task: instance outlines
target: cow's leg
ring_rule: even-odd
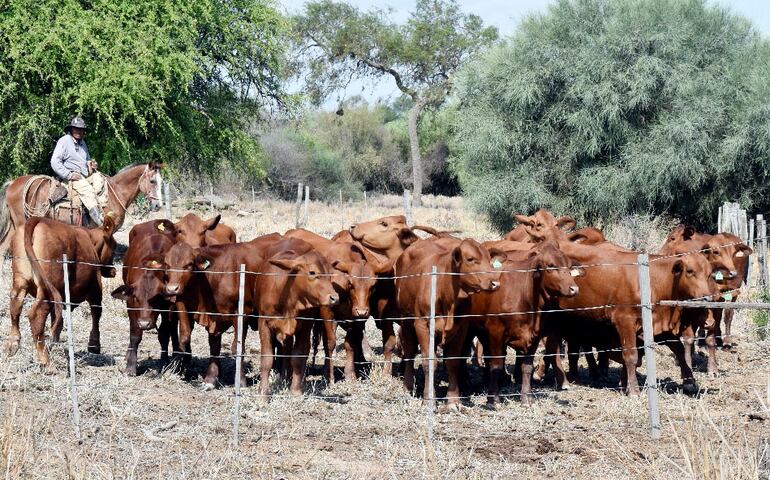
[[[503,341],[502,335],[490,334],[487,341],[487,355],[486,364],[488,372],[487,377],[487,404],[492,406],[500,401],[499,396],[499,392],[500,376],[505,373],[505,360],[504,356],[505,348]],[[520,361],[517,354],[517,362]],[[481,341],[477,344],[481,345]]]
[[[717,351],[716,332],[712,329],[707,328],[705,341],[707,346],[708,354],[707,371],[708,375],[713,376],[718,376],[718,370],[716,358]]]
[[[449,337],[445,342],[444,350],[446,358],[445,363],[448,379],[447,402],[449,406],[458,406],[461,402],[460,377],[462,369],[467,360],[464,356],[463,345],[465,342],[469,324],[465,321],[454,321],[454,327],[451,329]],[[433,360],[435,366],[437,362]]]
[[[332,310],[328,307],[321,307],[320,310],[322,320],[324,349],[325,354],[324,365],[324,376],[330,384],[334,384],[334,365],[333,361],[336,345],[336,324]]]
[[[352,381],[356,379],[356,371],[355,367],[358,355],[356,344],[361,345],[361,341],[358,336],[357,328],[355,324],[348,326],[344,340],[343,345],[346,352],[344,371],[345,381]]]
[[[732,348],[733,344],[731,332],[731,327],[735,313],[735,309],[728,309],[723,311],[722,316],[724,327],[718,334],[722,339],[722,344],[723,348],[728,349]]]
[[[295,396],[301,396],[303,392],[302,388],[308,354],[310,350],[311,322],[300,320],[298,324],[293,347],[291,351],[291,365],[292,373],[290,389],[290,393]]]
[[[242,345],[242,353],[241,364],[240,379],[234,379],[234,382],[240,381],[240,387],[247,387],[246,375],[245,360],[245,356],[246,340],[248,329],[244,327],[242,333],[241,343]],[[231,354],[237,362],[237,343],[238,339],[237,330],[237,323],[236,323],[234,331],[233,339],[231,345]]]
[[[259,329],[260,343],[260,373],[259,400],[263,402],[267,401],[269,394],[269,379],[273,364],[274,357],[271,332],[267,325],[262,321],[260,321]]]
[[[161,368],[168,364],[169,358],[168,348],[169,342],[175,334],[171,324],[171,321],[169,311],[160,313],[161,320],[158,329],[158,339],[160,347],[160,356]],[[178,346],[171,347],[175,350]],[[178,338],[176,341],[178,345]]]
[[[544,357],[547,363],[549,363],[553,366],[556,379],[556,387],[560,390],[566,390],[570,388],[570,383],[563,368],[561,346],[561,339],[559,335],[551,334],[546,339],[546,349]]]
[[[379,323],[382,329],[383,352],[385,363],[392,366],[393,361],[392,356],[398,342],[395,333],[393,320],[381,320]]]
[[[423,405],[427,402],[430,397],[430,383],[428,380],[428,372],[432,362],[434,369],[436,365],[436,352],[430,350],[430,335],[427,323],[424,319],[417,319],[414,323],[414,328],[421,354],[424,377],[425,377],[423,392]]]
[[[354,354],[354,372],[362,372],[367,362],[365,351],[369,352],[370,356],[374,356],[372,350],[365,335],[365,330],[366,322],[362,320],[354,322],[349,331],[352,332],[352,336],[351,341]]]
[[[600,370],[593,352],[593,347],[586,342],[586,343],[583,347],[584,356],[588,365],[589,371],[589,375],[592,380],[596,380],[600,378]]]
[[[664,340],[674,355],[680,367],[683,388],[683,392],[689,395],[697,393],[698,387],[694,379],[692,368],[687,363],[685,360],[685,346],[672,335],[664,335]]]
[[[569,371],[566,376],[571,383],[578,379],[579,375],[579,366],[578,364],[581,352],[580,341],[574,337],[567,340],[567,352]]]
[[[193,326],[191,317],[187,311],[183,302],[175,302],[171,309],[175,311],[178,319],[178,347],[174,353],[174,355],[181,363],[183,370],[188,370],[192,363],[191,346],[191,334]]]
[[[37,360],[43,367],[50,367],[50,360],[45,343],[45,329],[46,321],[51,309],[51,304],[44,298],[39,298],[34,307],[29,313],[30,326],[32,338],[37,356]]]
[[[414,327],[415,320],[404,320],[401,325],[400,333],[401,337],[402,355],[403,384],[407,392],[411,393],[414,389],[414,360],[417,349],[417,338]]]
[[[14,281],[10,296],[10,312],[11,328],[9,336],[6,342],[6,352],[8,356],[12,356],[18,351],[21,337],[20,330],[20,319],[23,303],[27,293],[27,288],[25,283]]]
[[[621,343],[623,360],[627,382],[625,390],[628,395],[639,395],[640,393],[636,372],[637,364],[639,357],[637,349],[636,318],[631,316],[621,317],[613,319],[613,323],[615,324],[618,331]]]
[[[129,344],[126,355],[126,374],[130,376],[135,376],[137,373],[137,358],[138,348],[143,336],[143,331],[138,326],[137,320],[131,317],[136,315],[136,312],[130,310],[129,314],[130,326],[130,333]],[[160,338],[160,329],[159,331],[159,340]]]
[[[210,360],[203,382],[213,387],[216,385],[220,371],[220,363],[221,347],[222,343],[221,338],[221,332],[208,333],[208,335],[208,340],[210,352]]]
[[[88,352],[92,354],[98,354],[101,352],[100,335],[100,321],[102,313],[102,295],[101,282],[98,282],[100,287],[92,289],[90,296],[88,300],[92,319],[92,324],[89,336]]]
[[[525,350],[521,356],[521,387],[520,392],[522,404],[531,404],[533,398],[531,390],[531,381],[533,370],[533,366],[534,358],[539,342],[535,341],[528,350]]]

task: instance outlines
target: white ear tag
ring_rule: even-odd
[[[743,251],[740,251],[735,254],[736,257],[743,257],[745,255]]]
[[[731,301],[733,298],[733,294],[730,292],[728,292],[723,294],[723,299],[727,301]]]
[[[499,269],[503,266],[502,261],[501,263],[499,259],[495,259],[492,263],[493,268],[495,269]]]
[[[717,281],[722,281],[724,278],[723,274],[721,270],[719,270],[714,273],[714,279]]]
[[[572,269],[570,270],[570,274],[572,277],[576,277],[580,276],[581,272],[577,269]]]
[[[207,259],[202,262],[202,267],[204,270],[208,268],[210,265],[210,261]]]

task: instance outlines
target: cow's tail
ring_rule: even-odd
[[[26,223],[24,227],[24,244],[25,252],[33,273],[39,280],[46,292],[47,299],[53,299],[55,316],[52,325],[54,325],[62,320],[62,307],[63,301],[62,296],[58,289],[53,285],[47,275],[43,274],[40,264],[40,261],[35,254],[33,246],[33,236],[35,228],[39,223],[41,219],[40,217],[32,217]]]
[[[11,226],[10,209],[7,203],[7,190],[12,181],[7,181],[0,190],[0,245],[3,245],[9,233]]]

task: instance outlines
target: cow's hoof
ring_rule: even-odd
[[[688,380],[684,380],[682,385],[682,389],[683,393],[690,396],[698,394],[699,389],[697,385],[694,380],[690,379]]]
[[[539,372],[535,371],[532,375],[532,379],[536,381],[542,381],[543,377]]]
[[[201,389],[204,391],[210,391],[215,389],[216,388],[214,384],[215,383],[209,383],[208,381],[204,381],[201,385]]]
[[[565,382],[560,385],[557,385],[557,390],[563,391],[570,390],[571,390],[572,386],[571,383],[565,381]]]
[[[125,374],[130,377],[134,377],[137,376],[137,372],[135,368],[133,369],[126,369]]]
[[[531,406],[534,402],[533,403],[533,398],[531,394],[525,394],[521,395],[520,400],[521,404],[525,406]]]
[[[5,351],[7,356],[14,356],[18,352],[20,345],[20,339],[16,338],[9,338],[5,344]]]

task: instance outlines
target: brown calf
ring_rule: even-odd
[[[561,217],[557,219],[551,212],[546,209],[540,209],[533,216],[517,215],[513,216],[519,224],[504,236],[504,240],[525,242],[532,241],[541,241],[544,237],[542,233],[549,229],[555,228],[567,231],[575,227],[576,223],[573,218],[566,216]]]
[[[479,292],[496,290],[499,286],[500,275],[492,264],[500,268],[507,255],[497,250],[489,251],[474,240],[442,239],[420,240],[401,255],[395,265],[396,281],[396,297],[401,316],[402,363],[404,367],[404,386],[410,392],[414,387],[414,357],[417,351],[418,343],[423,355],[423,367],[426,372],[431,361],[435,363],[435,352],[429,352],[429,316],[431,308],[431,267],[436,266],[439,274],[436,279],[435,331],[439,341],[437,345],[449,350],[461,349],[469,322],[453,320],[457,301]],[[459,404],[459,372],[461,360],[447,358],[446,365],[449,380],[448,401],[450,405]],[[424,401],[428,399],[430,385],[426,380],[423,396]]]
[[[15,354],[19,347],[20,337],[19,322],[23,301],[27,293],[34,295],[36,300],[28,313],[33,341],[36,349],[38,363],[49,366],[49,357],[44,344],[45,322],[53,304],[52,327],[52,340],[58,343],[62,327],[62,308],[64,289],[63,267],[61,260],[65,253],[68,257],[69,282],[71,302],[74,306],[87,300],[91,309],[92,327],[89,338],[88,351],[92,353],[100,353],[100,340],[99,323],[102,311],[102,289],[101,276],[114,275],[114,269],[110,266],[116,244],[113,235],[115,224],[111,216],[106,216],[102,227],[91,229],[73,226],[48,219],[33,217],[26,222],[23,227],[16,231],[12,241],[12,259],[13,282],[10,298],[11,331],[7,346],[9,355]]]

